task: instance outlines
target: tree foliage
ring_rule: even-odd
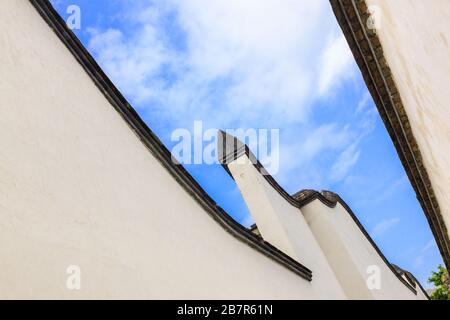
[[[431,295],[431,299],[436,300],[450,300],[450,280],[448,272],[446,268],[445,268],[441,265],[438,266],[438,271],[436,272],[432,272],[432,274],[428,280],[429,282],[434,284],[435,286],[435,290]]]

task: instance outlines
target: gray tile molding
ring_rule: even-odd
[[[48,0],[29,0],[49,26],[66,46],[93,81],[98,88],[150,152],[172,176],[203,208],[216,222],[234,237],[308,281],[312,281],[312,271],[248,230],[237,222],[219,206],[215,202],[201,187],[189,173],[185,170],[183,166],[174,162],[169,151],[143,121],[98,65],[81,43],[73,32],[69,29],[64,21],[54,9]]]
[[[370,16],[365,0],[330,0],[331,5],[338,22],[344,34],[361,72],[365,82],[373,98],[382,119],[391,138],[427,219],[446,266],[450,271],[450,240],[448,231],[443,220],[438,202],[428,175],[423,163],[421,153],[414,136],[399,92],[390,69],[389,64],[384,55],[380,40],[375,30],[368,29],[366,22]]]
[[[245,154],[256,168],[270,185],[287,201],[295,207],[300,209],[304,206],[317,199],[330,208],[334,208],[339,203],[344,207],[362,233],[372,246],[387,266],[400,281],[409,289],[417,295],[416,285],[404,279],[402,276],[405,271],[390,263],[367,232],[354,213],[344,200],[336,193],[329,191],[318,191],[307,189],[298,192],[291,196],[285,191],[267,171],[251,151],[248,146],[243,143],[235,137],[223,131],[219,131],[218,136],[218,153],[219,161],[227,172],[233,178],[228,168],[228,164]],[[426,292],[414,276],[408,272],[426,296],[428,297]],[[258,225],[254,224],[249,228],[252,232],[256,231]]]
[[[181,165],[174,162],[169,151],[143,121],[110,80],[104,73],[73,32],[69,29],[64,21],[54,9],[48,0],[29,0],[48,25],[65,45],[102,93],[150,152],[172,176],[203,208],[217,223],[234,237],[305,279],[312,282],[312,271],[276,248],[237,222],[219,206],[215,202],[201,187],[189,173]],[[290,203],[299,208],[316,199],[333,208],[338,201],[344,206],[384,261],[404,285],[408,287],[412,292],[417,293],[416,289],[407,281],[402,278],[400,273],[395,270],[394,266],[390,264],[364,229],[348,206],[337,194],[327,191],[304,190],[291,196],[268,174],[257,160],[255,165],[269,183]],[[245,152],[252,159],[256,159],[247,146],[241,143],[240,150],[236,148],[229,160],[237,157],[240,153]],[[226,171],[230,174],[225,161],[221,163]],[[414,280],[426,294],[418,281],[411,275]]]
[[[392,264],[392,265],[396,272],[405,277],[408,282],[409,283],[415,288],[416,288],[415,277],[409,272],[405,270],[394,264]]]

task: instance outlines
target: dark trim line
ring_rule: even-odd
[[[296,261],[267,242],[259,238],[238,223],[219,206],[214,201],[201,187],[189,173],[185,170],[183,166],[174,162],[169,151],[143,121],[98,65],[81,43],[73,32],[69,29],[64,21],[54,9],[48,0],[29,0],[49,26],[70,51],[106,98],[152,154],[174,178],[202,207],[215,221],[234,237],[290,270],[308,281],[312,281],[312,271]]]
[[[393,273],[403,284],[415,294],[417,294],[417,290],[395,270],[394,266],[389,262],[365,229],[351,209],[339,195],[330,191],[323,191],[319,192],[314,190],[309,189],[298,192],[291,196],[281,187],[271,175],[270,176],[248,147],[238,139],[223,131],[219,131],[218,136],[218,157],[221,164],[230,175],[233,178],[227,166],[230,163],[244,155],[248,157],[250,161],[272,187],[293,206],[299,209],[317,199],[330,208],[334,208],[339,203],[344,207],[359,228],[362,233],[370,243],[378,254]],[[257,228],[256,224],[253,228]]]
[[[370,16],[365,0],[330,0],[332,8],[350,47],[368,88],[373,98],[389,134],[396,148],[398,154],[424,212],[446,265],[450,270],[450,240],[448,231],[446,227],[432,186],[426,168],[424,167],[420,150],[412,131],[401,97],[386,59],[378,35],[372,30],[368,29],[365,23]]]

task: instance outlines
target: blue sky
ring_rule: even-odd
[[[168,0],[164,1],[124,0],[97,1],[81,0],[53,0],[53,4],[64,19],[68,19],[67,6],[74,4],[81,8],[81,29],[74,31],[107,74],[150,127],[171,151],[176,142],[171,141],[171,133],[178,128],[193,129],[194,121],[203,121],[204,128],[263,128],[280,130],[280,166],[275,178],[290,194],[305,188],[333,190],[347,202],[390,261],[414,273],[426,287],[429,274],[442,260],[423,213],[391,141],[368,92],[327,0],[314,1],[306,0],[246,0]],[[252,221],[237,187],[220,165],[185,165],[188,170],[214,199],[239,222],[249,226]]]

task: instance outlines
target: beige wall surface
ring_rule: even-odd
[[[341,297],[328,292],[314,291],[315,281],[309,282],[234,238],[215,222],[180,186],[147,150],[97,88],[81,67],[27,0],[2,0],[0,6],[0,180],[0,298],[295,298],[304,299]],[[77,264],[81,269],[81,290],[68,290],[66,267]]]
[[[367,0],[368,5],[376,6],[380,20],[378,33],[386,59],[391,69],[400,94],[415,137],[419,146],[422,156],[448,230],[450,229],[450,80],[450,1],[446,0],[397,0],[393,1],[381,0]]]

